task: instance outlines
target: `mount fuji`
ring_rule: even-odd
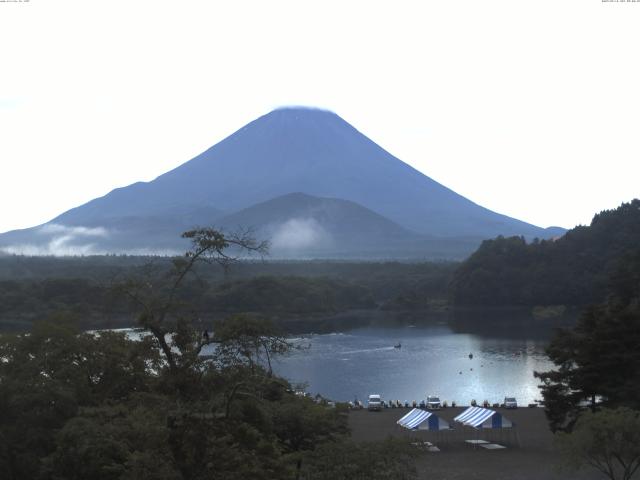
[[[333,112],[308,108],[281,108],[258,118],[191,160],[149,182],[134,183],[65,212],[43,225],[0,235],[0,251],[25,254],[174,253],[185,249],[180,233],[194,226],[210,225],[230,230],[240,227],[253,227],[258,235],[272,240],[272,255],[289,258],[330,257],[379,258],[461,258],[472,252],[482,240],[500,235],[547,238],[561,234],[564,230],[554,227],[545,229],[486,209],[433,180],[392,155]]]

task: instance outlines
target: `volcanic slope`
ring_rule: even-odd
[[[220,219],[256,205],[296,192],[316,197],[350,201],[381,216],[409,231],[432,238],[462,238],[479,244],[481,239],[504,235],[520,235],[544,238],[556,233],[491,211],[476,204],[438,183],[404,163],[380,147],[334,113],[310,108],[282,108],[274,111],[255,120],[193,159],[147,183],[140,182],[118,189],[62,214],[46,225],[0,236],[0,248],[10,246],[12,252],[25,243],[37,247],[56,241],[55,232],[92,232],[90,251],[132,252],[147,248],[182,247],[180,242],[172,239],[189,224],[214,224]],[[81,245],[67,240],[66,246]],[[421,257],[430,255],[423,249]],[[403,251],[395,256],[404,257]]]
[[[218,220],[215,224],[227,232],[252,228],[256,236],[270,239],[270,251],[272,256],[286,258],[308,257],[313,258],[408,258],[426,256],[433,258],[455,258],[471,253],[476,246],[475,242],[464,238],[443,238],[417,234],[354,202],[340,199],[316,197],[301,193],[291,193],[253,206]]]

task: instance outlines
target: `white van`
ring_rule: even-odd
[[[428,409],[440,409],[441,407],[441,402],[439,397],[435,396],[427,396],[427,398],[426,405]]]
[[[382,408],[382,400],[380,395],[376,394],[371,394],[368,398],[368,410],[371,411],[380,411]]]

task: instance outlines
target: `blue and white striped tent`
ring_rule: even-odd
[[[513,423],[498,412],[492,410],[479,407],[470,407],[454,418],[454,420],[468,426],[476,428],[510,428],[514,426]]]
[[[414,430],[427,430],[434,431],[447,430],[450,428],[449,423],[439,417],[431,412],[415,408],[396,422],[403,427]]]

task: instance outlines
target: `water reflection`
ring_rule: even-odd
[[[339,334],[316,335],[295,340],[301,344],[311,344],[311,348],[277,361],[275,366],[276,372],[294,382],[308,382],[308,391],[343,401],[366,398],[370,393],[381,393],[385,399],[420,400],[429,395],[438,395],[444,400],[467,404],[473,399],[479,401],[501,402],[505,396],[516,396],[522,405],[540,398],[533,372],[550,369],[552,365],[543,353],[547,341],[537,338],[507,338],[488,334],[482,336],[470,333],[457,333],[449,326],[437,325],[422,327],[383,328],[365,328]],[[393,348],[398,342],[402,348]]]

